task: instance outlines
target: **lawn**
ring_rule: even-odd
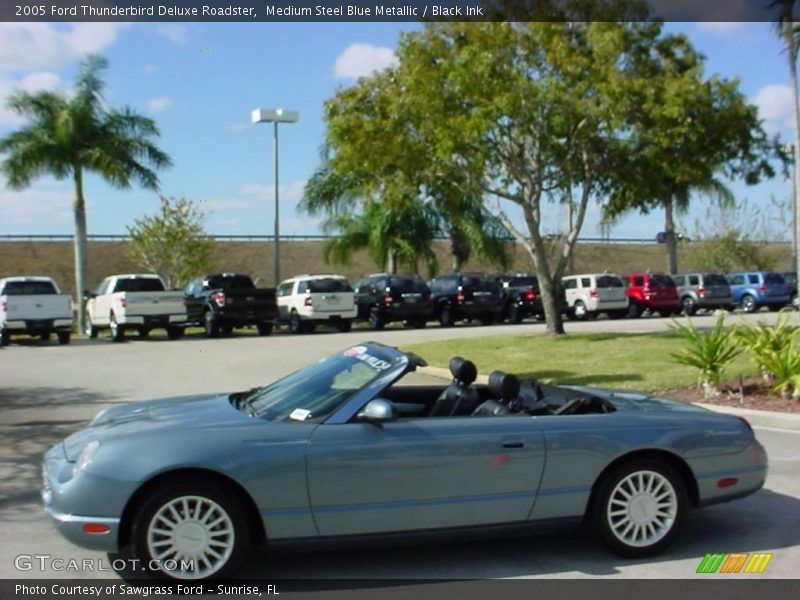
[[[696,385],[698,370],[672,362],[670,354],[682,349],[684,342],[673,334],[623,334],[601,333],[597,334],[572,334],[560,337],[538,335],[496,336],[434,342],[404,346],[402,350],[413,351],[426,359],[430,365],[446,368],[452,356],[461,356],[472,360],[478,368],[479,373],[485,375],[496,369],[516,374],[521,379],[533,378],[541,381],[560,384],[593,385],[649,391],[656,391]],[[724,379],[734,379],[740,375],[752,375],[756,372],[746,354],[740,354],[725,372]]]

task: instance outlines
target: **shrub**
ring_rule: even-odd
[[[725,367],[732,362],[734,358],[742,352],[742,348],[735,344],[733,330],[725,329],[724,324],[725,316],[721,311],[717,316],[713,328],[708,331],[699,331],[690,318],[687,326],[676,321],[670,326],[673,331],[686,342],[686,346],[681,352],[671,353],[672,359],[678,363],[694,367],[699,370],[699,384],[703,389],[706,398],[719,393],[718,389]]]
[[[800,328],[789,323],[790,317],[785,315],[779,318],[775,326],[769,326],[761,321],[757,326],[745,320],[735,328],[736,339],[740,346],[751,352],[753,361],[763,378],[771,384],[771,392],[786,396],[790,394],[795,397],[800,397],[800,351],[798,351],[798,335],[800,335]]]

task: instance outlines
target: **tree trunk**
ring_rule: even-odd
[[[564,335],[565,333],[563,316],[558,298],[560,297],[560,282],[546,278],[539,277],[539,283],[540,291],[542,298],[543,308],[545,313],[546,327],[545,332],[551,335]]]
[[[396,274],[397,270],[397,264],[396,255],[394,250],[389,250],[387,257],[387,272],[391,274]]]
[[[677,241],[675,233],[674,216],[673,218],[674,208],[674,201],[671,196],[664,204],[665,210],[665,230],[667,258],[667,272],[671,275],[677,274],[678,270],[677,249]]]
[[[87,262],[86,256],[87,244],[87,233],[85,203],[82,186],[82,171],[80,166],[75,166],[74,171],[75,199],[73,208],[74,214],[74,247],[76,298],[78,331],[82,333],[85,329],[85,309],[84,292],[87,288],[86,274]]]
[[[454,273],[460,273],[464,263],[467,259],[469,254],[469,248],[467,243],[463,236],[455,229],[450,229],[450,244],[452,260],[452,269]]]

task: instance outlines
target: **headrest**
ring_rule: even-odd
[[[474,382],[477,376],[477,369],[474,363],[461,357],[453,357],[449,364],[450,371],[454,378],[456,380],[465,385],[468,385]]]
[[[488,382],[488,388],[492,397],[501,400],[511,400],[517,397],[520,391],[520,382],[516,376],[498,370],[493,372],[489,375]]]

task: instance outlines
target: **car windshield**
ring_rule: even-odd
[[[309,280],[308,287],[309,292],[314,293],[352,292],[352,289],[346,279],[336,278],[328,278],[324,279]]]
[[[651,275],[651,284],[655,287],[673,287],[674,283],[672,279],[668,276],[664,275]]]
[[[153,292],[164,291],[163,283],[157,278],[129,278],[125,279],[119,279],[115,287],[115,292]]]
[[[728,286],[728,281],[722,275],[716,274],[706,274],[704,276],[705,286]]]
[[[243,400],[252,415],[274,421],[285,420],[309,421],[319,419],[328,415],[355,393],[391,367],[392,363],[390,359],[363,346],[356,346],[295,372],[280,380],[255,392]]]
[[[597,288],[617,288],[624,287],[624,284],[622,280],[616,277],[612,276],[597,276]]]
[[[54,285],[49,281],[18,281],[14,282],[7,282],[3,292],[6,295],[46,295],[57,294]]]
[[[222,289],[226,291],[239,290],[253,290],[255,287],[250,277],[243,275],[237,275],[235,276],[213,276],[208,278],[208,288],[213,289]]]

